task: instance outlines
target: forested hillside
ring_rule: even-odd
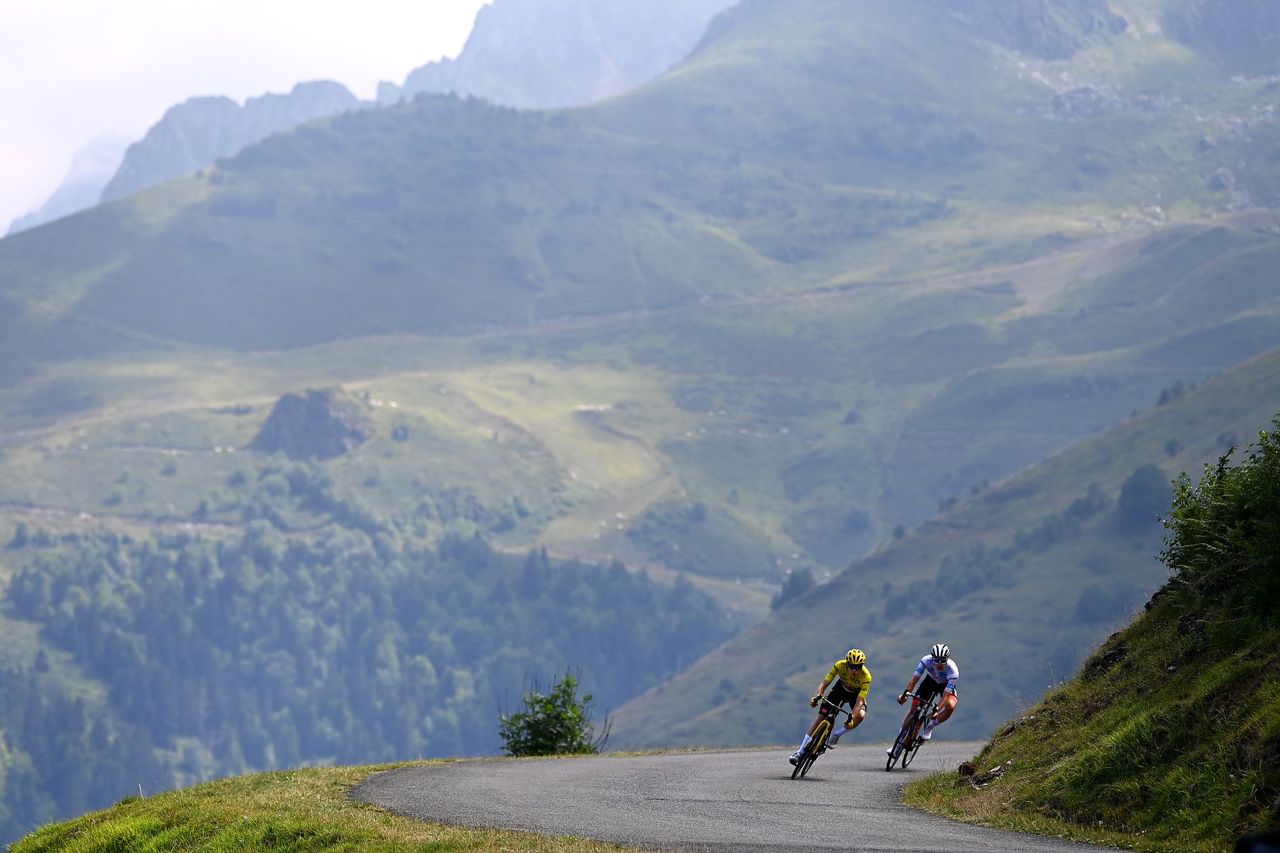
[[[41,644],[7,649],[1,667],[0,731],[5,732],[5,773],[0,791],[0,837],[12,839],[36,823],[100,808],[138,787],[154,791],[261,768],[492,753],[498,748],[497,715],[517,703],[528,685],[577,668],[601,709],[608,710],[682,669],[729,635],[731,625],[711,599],[681,582],[664,587],[619,565],[588,565],[550,560],[544,552],[501,556],[481,538],[450,538],[426,548],[393,524],[334,507],[329,522],[304,532],[283,529],[278,520],[295,504],[326,500],[299,466],[283,494],[269,481],[256,483],[262,504],[276,508],[277,524],[260,520],[219,535],[55,534],[22,526],[2,554],[11,574],[4,600],[6,634],[39,630]]]

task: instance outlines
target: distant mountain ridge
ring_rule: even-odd
[[[339,83],[318,81],[297,84],[288,94],[269,93],[240,103],[223,96],[194,97],[168,109],[160,121],[149,129],[144,138],[135,142],[109,137],[86,146],[77,155],[70,172],[44,205],[37,210],[13,221],[7,233],[12,235],[175,178],[189,175],[270,136],[304,122],[361,107],[359,100]]]
[[[229,156],[276,133],[305,122],[361,107],[360,101],[341,84],[327,81],[299,83],[288,94],[269,94],[246,100],[242,106],[227,97],[196,97],[169,109],[159,123],[152,127],[142,140],[130,146],[118,171],[102,192],[102,201],[110,201],[173,178],[193,173],[223,157]]]
[[[76,152],[68,173],[56,190],[41,207],[13,221],[6,233],[14,234],[94,206],[100,201],[103,189],[119,169],[129,143],[125,138],[108,135],[94,139]]]
[[[388,104],[421,93],[451,93],[481,97],[496,103],[523,108],[573,107],[614,95],[652,79],[679,61],[695,46],[713,15],[733,4],[736,0],[498,0],[480,9],[471,35],[458,59],[444,59],[413,70],[401,86],[383,82],[379,91],[378,102]]]
[[[457,59],[446,59],[415,69],[401,87],[385,81],[379,87],[378,102],[385,106],[424,92],[468,94],[508,106],[532,108],[577,106],[619,93],[656,77],[684,57],[703,32],[709,19],[734,0],[608,0],[555,0],[551,2],[501,0],[480,10],[472,36]],[[339,84],[328,82],[300,83],[288,94],[267,94],[239,105],[225,96],[194,97],[169,109],[141,140],[115,154],[115,162],[90,178],[77,167],[41,209],[14,221],[8,233],[15,233],[199,170],[273,134],[314,119],[368,106]]]
[[[1070,56],[1095,37],[1119,34],[1127,28],[1127,20],[1112,11],[1107,0],[956,0],[947,4],[955,16],[971,25],[974,30],[1007,47],[1048,59],[1060,59]]]

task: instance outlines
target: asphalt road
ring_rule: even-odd
[[[951,771],[978,751],[980,744],[937,742],[924,746],[909,770],[885,771],[883,746],[846,745],[819,758],[805,779],[791,781],[787,750],[744,750],[646,756],[610,756],[533,760],[476,760],[410,768],[377,774],[353,788],[349,796],[415,818],[454,825],[522,830],[551,835],[571,835],[648,848],[711,851],[855,850],[874,851],[956,850],[961,851],[1085,851],[1103,848],[971,826],[910,809],[898,803],[901,786],[937,769]]]

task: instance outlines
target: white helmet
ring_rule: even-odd
[[[931,655],[936,662],[942,663],[946,663],[949,658],[950,652],[949,647],[945,644],[940,643],[934,645],[931,650]]]

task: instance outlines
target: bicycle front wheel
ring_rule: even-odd
[[[917,738],[912,744],[910,749],[904,750],[902,756],[902,766],[905,770],[914,758],[920,747],[923,742]]]
[[[919,714],[910,729],[910,735],[907,740],[902,755],[902,765],[904,769],[910,764],[923,743],[919,735],[928,718],[927,712]]]
[[[892,747],[892,750],[887,759],[885,768],[886,772],[891,771],[902,753],[907,736],[907,729],[901,729]]]
[[[800,778],[805,777],[807,773],[826,744],[832,730],[831,721],[824,719],[819,724],[814,736],[809,745],[807,753],[801,763]]]

